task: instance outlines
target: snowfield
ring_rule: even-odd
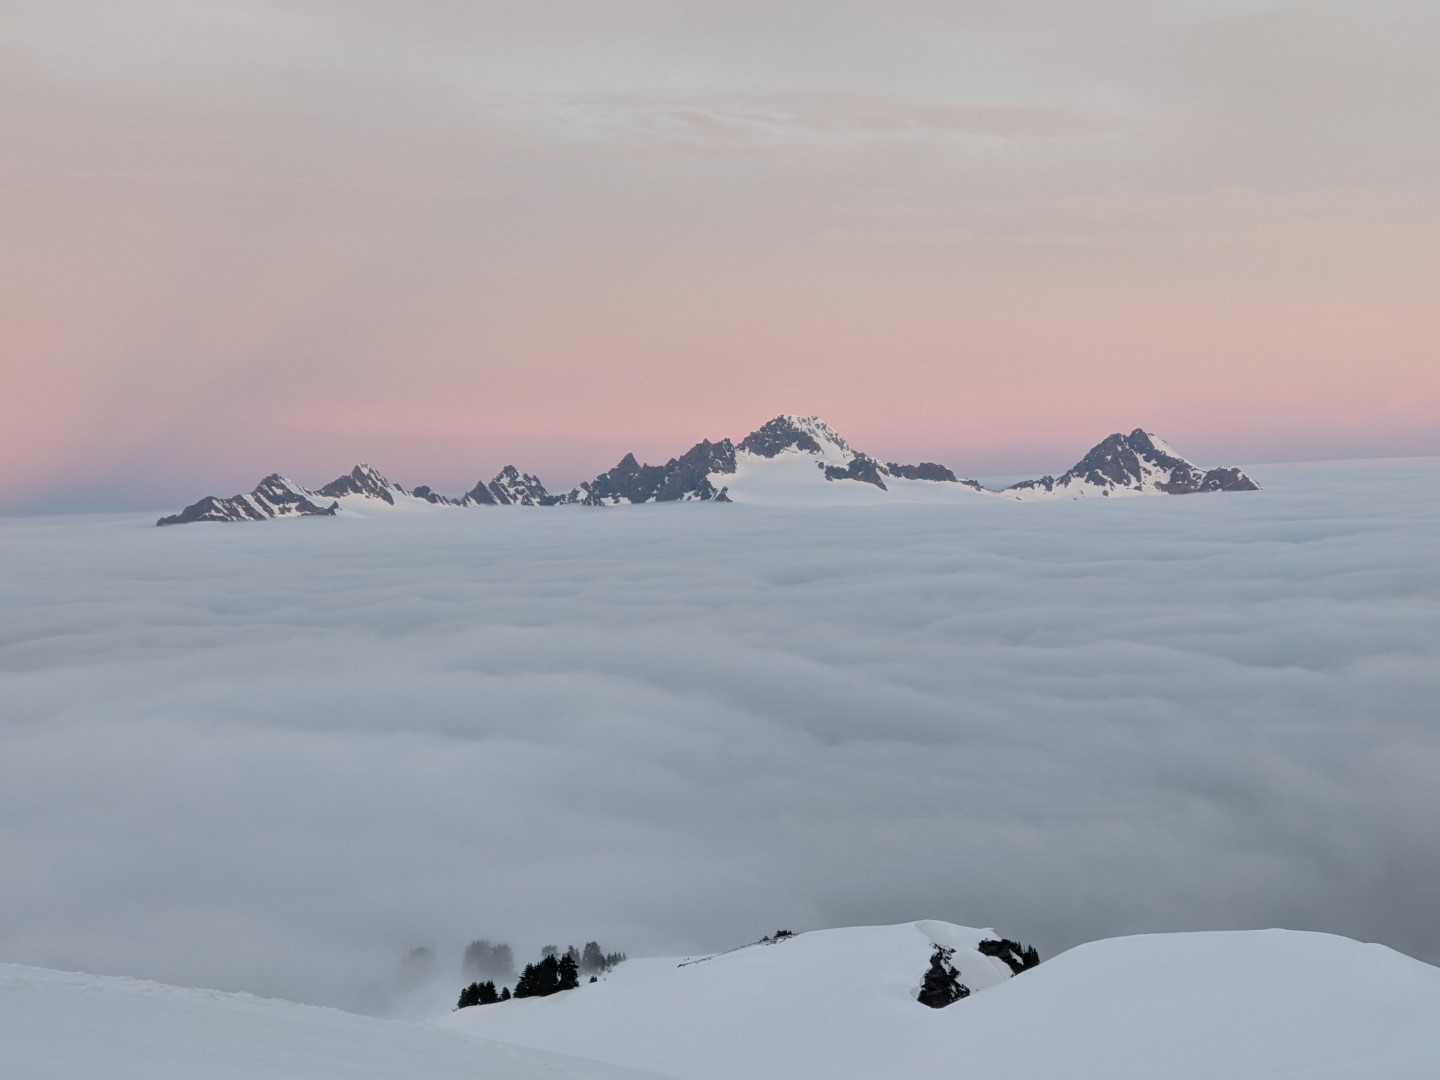
[[[639,1080],[646,1075],[695,1080],[865,1080],[894,1076],[980,1076],[999,1080],[1426,1080],[1440,1074],[1440,971],[1384,948],[1321,934],[1271,931],[1158,935],[1105,940],[1078,947],[1012,979],[1001,963],[972,951],[983,932],[938,922],[820,931],[711,957],[627,961],[597,984],[553,996],[472,1008],[423,1024],[382,1021],[286,1002],[0,964],[0,1065],[7,1080],[475,1080]],[[939,1011],[912,1000],[934,941],[957,947],[955,962],[975,994]]]
[[[1413,1080],[1440,1075],[1440,971],[1388,949],[1328,935],[1282,931],[1176,934],[1112,939],[1080,946],[1012,979],[1000,962],[973,952],[975,942],[994,933],[933,922],[809,932],[788,941],[719,956],[699,966],[657,960],[624,963],[602,983],[558,996],[463,1010],[441,1021],[446,1028],[664,1072],[690,1080],[791,1080],[809,1077],[843,1080],[896,1076],[980,1076],[1004,1080],[1323,1080]],[[976,994],[937,1011],[912,1000],[935,941],[957,948],[954,962]]]
[[[335,1010],[235,994],[179,988],[134,979],[75,974],[0,963],[0,1075],[7,1080],[471,1080],[644,1080],[653,1074],[474,1039],[433,1027],[356,1016]]]

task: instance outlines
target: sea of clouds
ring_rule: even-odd
[[[1091,938],[1147,931],[1280,925],[1340,932],[1440,962],[1440,860],[1440,460],[1258,468],[1259,494],[1022,504],[978,497],[951,506],[783,509],[697,504],[626,508],[493,509],[156,529],[151,516],[0,518],[0,960],[152,977],[383,1010],[400,955],[413,944],[435,947],[444,985],[458,987],[460,948],[474,936],[513,942],[521,959],[548,941],[671,954],[723,947],[775,930],[933,918],[996,928],[1051,953]]]

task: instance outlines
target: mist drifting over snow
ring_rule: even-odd
[[[470,937],[513,941],[519,953],[596,938],[633,955],[728,946],[776,929],[938,918],[996,928],[1052,952],[1095,937],[1154,930],[1281,926],[1339,932],[1440,962],[1440,868],[1431,856],[1440,803],[1440,461],[1257,468],[1263,493],[1025,505],[980,498],[955,506],[790,509],[700,505],[472,511],[155,530],[152,515],[0,521],[0,958],[352,1004],[414,944],[433,944],[448,976]]]

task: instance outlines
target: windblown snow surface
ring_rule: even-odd
[[[1391,950],[1328,935],[1274,930],[1163,935],[1112,939],[1081,946],[1012,979],[1002,963],[973,951],[976,941],[994,934],[937,922],[820,931],[695,962],[656,960],[623,963],[604,982],[549,999],[531,999],[459,1011],[441,1023],[456,1030],[664,1072],[690,1080],[791,1080],[808,1077],[846,1080],[898,1076],[980,1076],[1006,1080],[1272,1080],[1417,1080],[1440,1075],[1440,971]],[[954,948],[961,979],[976,993],[939,1011],[913,1000],[934,941]]]
[[[518,958],[592,939],[639,957],[719,949],[779,928],[887,924],[923,911],[1035,943],[1045,957],[1085,941],[1139,932],[1286,926],[1381,942],[1426,961],[1440,960],[1440,863],[1433,858],[1440,790],[1440,461],[1253,468],[1265,490],[1231,497],[806,507],[689,504],[380,514],[156,530],[154,514],[0,519],[0,958],[411,1015],[455,1002],[463,945],[476,936],[513,943]],[[435,993],[406,998],[395,982],[400,956],[416,944],[435,948]]]
[[[179,988],[129,978],[91,976],[0,963],[0,1075],[7,1080],[481,1080],[643,1080],[651,1074],[473,1038],[465,1034],[239,994]]]
[[[0,964],[0,1066],[8,1080],[328,1080],[446,1078],[621,1080],[656,1074],[691,1080],[866,1080],[895,1076],[980,1076],[1003,1080],[1426,1080],[1440,1074],[1440,971],[1382,947],[1321,934],[1274,931],[1182,934],[1111,939],[1078,947],[1012,979],[1002,963],[973,951],[984,932],[937,921],[814,932],[713,956],[627,961],[598,983],[550,997],[465,1009],[427,1025],[378,1020],[244,996]],[[913,1000],[934,941],[948,945],[972,995],[940,1011]]]

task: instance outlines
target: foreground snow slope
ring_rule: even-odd
[[[997,963],[968,950],[980,933],[941,922],[812,932],[775,945],[748,948],[696,963],[654,960],[623,963],[606,981],[561,995],[464,1010],[436,1021],[447,1028],[700,1080],[815,1077],[958,1076],[1043,1080],[1213,1080],[1217,1077],[1396,1080],[1440,1076],[1440,971],[1388,949],[1322,934],[1275,931],[1195,933],[1111,939],[1079,947],[1011,980]],[[979,992],[943,1010],[930,1010],[913,1001],[934,940],[956,946],[961,979]]]
[[[138,980],[67,973],[0,963],[0,1076],[7,1080],[333,1080],[643,1080],[652,1074],[479,1040],[428,1026],[370,1019],[333,1010],[233,994],[171,987]]]

